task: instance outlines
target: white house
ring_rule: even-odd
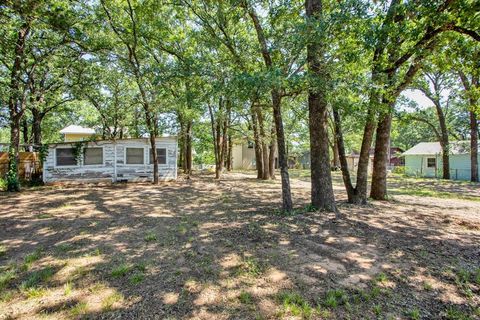
[[[148,138],[109,140],[65,142],[49,145],[47,155],[43,165],[43,179],[45,183],[72,181],[120,181],[153,180],[153,163],[151,157],[150,142]],[[157,158],[159,166],[159,179],[164,180],[177,179],[177,137],[166,137],[156,138]]]

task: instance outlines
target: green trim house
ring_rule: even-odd
[[[405,159],[405,173],[408,175],[433,178],[442,176],[442,150],[439,142],[421,142],[403,153],[402,155]],[[450,177],[454,180],[470,180],[471,176],[470,143],[469,141],[456,141],[454,142],[450,142]],[[480,158],[479,160],[479,168],[480,166]]]

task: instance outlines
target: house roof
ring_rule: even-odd
[[[403,153],[402,156],[409,155],[432,155],[441,154],[442,150],[441,146],[439,142],[421,142]],[[468,154],[470,151],[470,141],[455,141],[450,143],[450,154]]]
[[[61,130],[60,131],[61,134],[95,134],[95,130],[90,128],[87,128],[75,125],[71,125],[66,127]]]

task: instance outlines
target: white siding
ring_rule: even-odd
[[[123,139],[125,140],[89,142],[87,146],[103,148],[104,165],[83,165],[83,158],[77,166],[63,167],[55,166],[55,148],[67,147],[70,145],[64,143],[55,145],[53,144],[49,146],[49,151],[44,164],[44,182],[69,181],[116,180],[153,180],[153,165],[149,164],[149,156],[150,144],[149,139]],[[157,138],[156,141],[157,148],[167,148],[167,163],[163,165],[159,165],[159,179],[166,180],[176,179],[177,173],[177,142],[176,138],[171,137],[167,138]],[[125,147],[144,148],[144,164],[134,165],[129,165],[125,164]],[[115,175],[115,157],[117,162],[116,167],[116,178]]]

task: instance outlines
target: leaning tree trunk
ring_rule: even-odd
[[[470,144],[471,152],[470,156],[471,160],[471,182],[479,182],[478,157],[478,121],[476,113],[473,107],[476,105],[472,104],[472,109],[470,112],[470,131],[471,139]]]
[[[335,142],[337,146],[338,153],[342,174],[343,181],[347,192],[348,203],[352,203],[355,201],[356,193],[356,189],[354,188],[352,183],[348,166],[348,162],[346,156],[345,148],[344,144],[343,133],[341,126],[341,119],[338,110],[334,107],[333,109],[335,133]]]
[[[328,117],[325,85],[311,82],[308,94],[310,143],[311,167],[311,199],[312,205],[318,209],[333,212],[337,211],[333,190],[331,175],[329,152],[328,127]],[[323,58],[323,50],[321,41],[312,41],[307,46],[307,60],[309,72],[321,81],[325,82],[327,79],[326,67]],[[307,18],[316,25],[321,22],[322,16],[322,4],[321,0],[307,0],[305,3]],[[308,31],[313,32],[310,26]]]
[[[288,169],[288,164],[282,115],[281,110],[281,94],[278,88],[274,87],[271,91],[273,115],[276,133],[278,152],[279,165],[281,174],[282,192],[282,209],[286,212],[291,212],[293,209],[293,205],[291,196],[291,192]],[[274,66],[267,43],[263,29],[253,7],[246,5],[249,14],[253,22],[257,34],[257,38],[260,46],[265,65],[268,69],[272,70]]]
[[[358,204],[366,204],[367,202],[368,174],[368,170],[370,154],[370,148],[372,143],[373,137],[375,130],[375,118],[374,111],[371,106],[368,111],[365,125],[364,130],[357,169],[357,174],[355,190],[356,190],[355,194],[353,198],[353,203]]]
[[[380,200],[387,200],[387,165],[389,158],[389,143],[392,118],[392,112],[388,112],[381,115],[376,132],[375,149],[375,154],[373,162],[372,182],[370,195],[373,199]]]
[[[32,109],[32,117],[33,117],[32,121],[32,125],[33,143],[37,146],[41,145],[42,141],[42,130],[41,125],[43,118],[43,116],[41,112],[35,111],[33,111],[37,109]]]
[[[274,89],[271,93],[272,97],[273,111],[276,132],[278,152],[278,158],[281,178],[282,188],[282,207],[285,212],[291,212],[293,209],[293,205],[291,196],[291,192],[288,169],[288,165],[286,149],[285,136],[283,126],[282,116],[281,111],[281,97],[279,92]]]

